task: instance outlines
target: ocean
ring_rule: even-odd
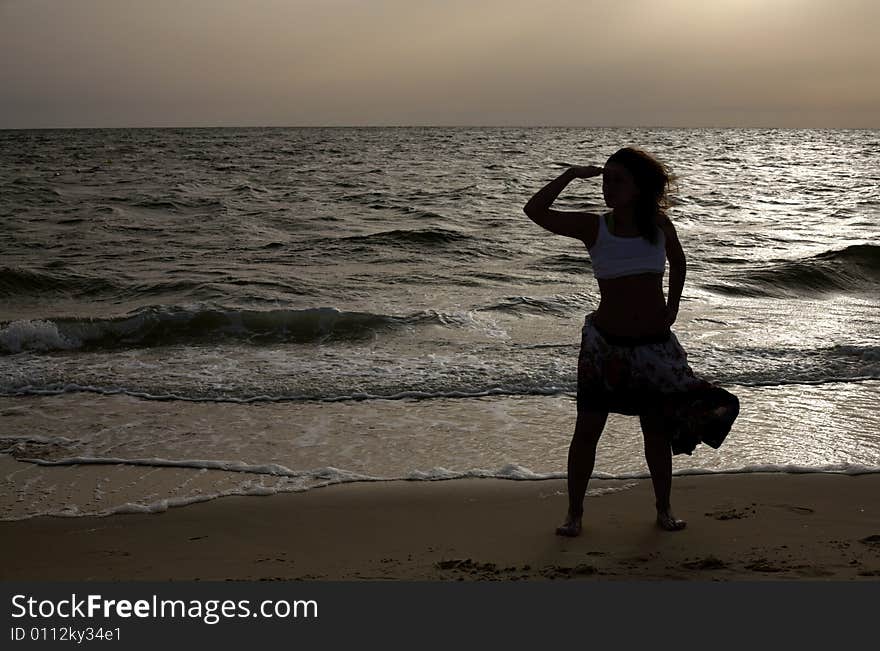
[[[598,290],[583,243],[542,230],[521,211],[530,196],[570,165],[601,165],[618,148],[632,144],[653,153],[678,176],[670,212],[689,263],[676,333],[695,372],[739,396],[742,411],[723,447],[674,457],[674,472],[877,472],[880,461],[880,131],[867,130],[572,128],[436,128],[241,128],[0,131],[0,461],[0,519],[154,511],[231,494],[256,495],[314,488],[336,482],[497,477],[524,480],[564,477],[567,448],[575,422],[576,362],[584,316],[598,306]],[[611,415],[599,446],[595,476],[624,479],[648,476],[637,418]],[[600,179],[573,181],[553,206],[562,210],[604,210]]]

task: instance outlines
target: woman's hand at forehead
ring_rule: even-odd
[[[603,168],[598,166],[588,165],[590,166],[573,166],[568,169],[574,178],[590,178],[602,175],[603,171]]]

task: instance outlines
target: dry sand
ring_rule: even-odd
[[[654,526],[651,481],[591,481],[591,489],[636,483],[634,487],[587,498],[584,533],[572,540],[553,535],[567,507],[564,480],[522,481],[487,479],[343,484],[309,491],[260,497],[226,497],[153,514],[130,514],[101,517],[43,517],[0,523],[0,551],[4,559],[0,579],[15,580],[545,580],[675,579],[680,580],[878,580],[880,572],[880,475],[786,474],[735,474],[674,477],[673,511],[689,523],[681,532],[665,532]]]

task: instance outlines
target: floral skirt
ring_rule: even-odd
[[[614,336],[597,329],[593,312],[585,316],[578,365],[577,411],[599,411],[641,416],[650,420],[667,433],[674,454],[690,454],[701,441],[717,449],[723,442],[739,412],[739,401],[734,395],[695,375],[687,361],[687,355],[674,333],[668,331],[661,336],[648,338],[633,338]]]

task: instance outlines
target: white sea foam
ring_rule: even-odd
[[[67,338],[59,332],[57,324],[47,320],[16,320],[0,328],[0,351],[16,354],[26,350],[39,351],[74,349],[80,346],[80,342]]]
[[[21,435],[10,435],[4,434],[0,436],[0,444],[7,442],[23,443],[28,442],[46,444],[73,444],[78,441],[62,436]]]
[[[119,387],[102,387],[70,383],[54,388],[38,388],[30,386],[24,386],[8,391],[0,391],[0,396],[13,397],[32,395],[57,395],[80,392],[108,395],[127,395],[149,400],[244,404],[262,402],[277,402],[300,401],[335,402],[374,400],[428,399],[443,398],[472,398],[493,396],[522,395],[550,396],[559,395],[574,395],[576,387],[546,387],[500,386],[478,391],[401,391],[386,395],[358,392],[315,398],[317,397],[291,394],[273,396],[269,395],[258,395],[242,398],[234,396],[212,397],[193,397],[170,393],[156,394]]]
[[[192,468],[275,476],[298,477],[324,471],[295,471],[277,464],[248,464],[243,462],[215,460],[172,460],[160,458],[134,458],[75,456],[66,458],[49,460],[36,458],[20,458],[19,461],[45,466],[96,465],[129,465],[174,468]]]
[[[518,464],[508,464],[494,470],[478,468],[458,472],[439,466],[426,470],[417,469],[400,476],[388,477],[375,476],[329,466],[310,470],[294,470],[278,464],[250,464],[242,461],[181,459],[101,457],[78,456],[59,459],[19,458],[18,461],[44,466],[95,465],[122,465],[149,466],[163,468],[190,468],[282,477],[322,479],[332,483],[340,483],[364,481],[387,481],[400,480],[431,481],[470,478],[490,478],[520,480],[541,480],[563,478],[567,475],[563,472],[540,473]],[[880,466],[846,463],[836,463],[817,466],[797,464],[756,464],[732,468],[717,469],[703,468],[687,468],[674,470],[673,474],[678,476],[691,475],[761,473],[785,473],[792,474],[825,473],[854,475],[880,473]],[[607,480],[645,479],[651,475],[645,472],[605,473],[593,472],[593,478]],[[41,439],[47,441],[56,440],[71,441],[62,437],[20,437]]]
[[[359,482],[426,481],[446,481],[462,479],[501,479],[517,481],[539,481],[564,479],[566,475],[561,472],[540,473],[516,464],[509,464],[494,470],[476,468],[465,471],[455,471],[440,467],[413,471],[397,477],[378,477],[331,467],[320,468],[304,471],[296,471],[272,464],[258,465],[226,461],[147,459],[120,459],[77,457],[52,462],[32,460],[40,465],[103,464],[151,465],[161,468],[200,468],[206,470],[216,470],[260,476],[285,477],[286,481],[274,487],[262,485],[257,478],[247,479],[227,490],[139,502],[131,501],[102,510],[82,510],[78,505],[70,504],[55,510],[47,510],[18,517],[3,517],[1,521],[13,521],[42,516],[78,517],[93,516],[105,516],[123,513],[158,513],[174,507],[204,502],[227,496],[264,496],[292,492],[301,492],[332,485]],[[816,467],[793,464],[761,464],[720,470],[695,468],[677,470],[672,473],[678,476],[781,473],[786,474],[833,474],[854,476],[868,474],[880,474],[880,466],[840,463]],[[649,479],[648,472],[616,473],[595,472],[593,479],[627,481],[621,486],[592,486],[587,496],[598,496],[630,489],[638,484],[634,480]]]

